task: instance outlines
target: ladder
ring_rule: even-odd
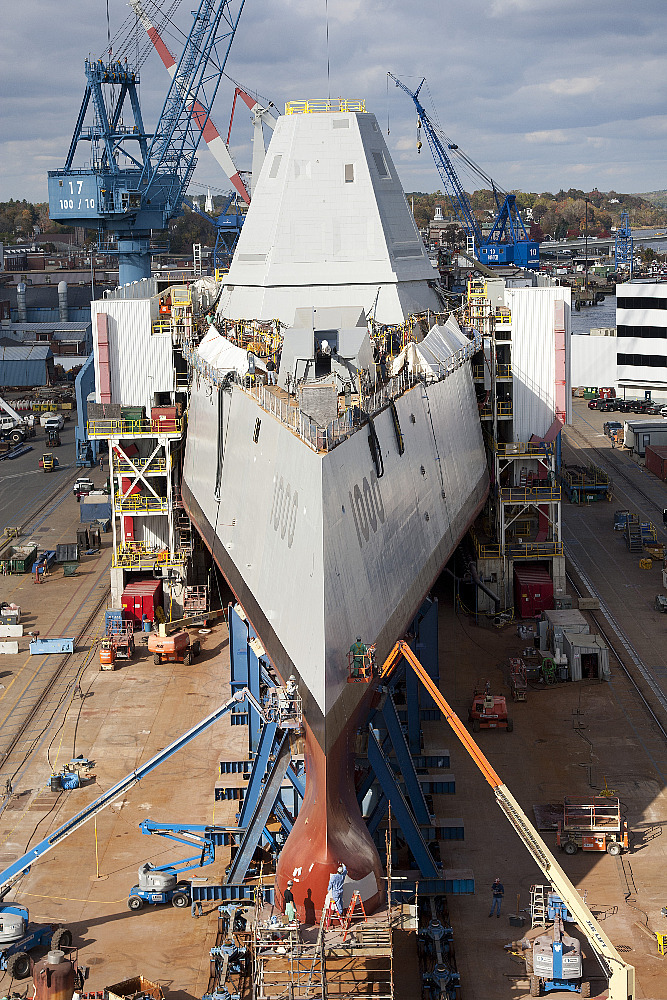
[[[202,246],[200,242],[196,244],[193,244],[193,254],[194,276],[197,277],[201,277],[202,273]]]
[[[532,885],[530,892],[530,902],[531,928],[547,926],[547,913],[546,906],[545,889],[544,885]]]
[[[345,928],[343,937],[343,941],[345,941],[353,919],[355,916],[355,912],[358,905],[361,910],[361,917],[365,923],[367,918],[361,897],[359,891],[355,890],[352,896],[350,904],[344,918]]]

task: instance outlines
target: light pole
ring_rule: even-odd
[[[588,287],[588,205],[591,199],[585,198],[585,264],[584,289],[587,293]]]

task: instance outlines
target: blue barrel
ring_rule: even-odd
[[[147,619],[145,615],[142,618],[142,631],[145,633],[150,633],[152,629],[152,623]]]

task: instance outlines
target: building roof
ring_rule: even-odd
[[[0,363],[14,361],[42,361],[53,357],[52,350],[48,344],[4,346],[0,347]]]

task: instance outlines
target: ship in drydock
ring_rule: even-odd
[[[182,487],[183,503],[283,681],[294,674],[303,700],[307,772],[306,798],[279,860],[276,884],[281,893],[290,877],[298,880],[297,904],[303,916],[304,901],[322,909],[330,873],[341,860],[348,867],[348,891],[358,889],[368,911],[383,897],[383,871],[355,798],[351,740],[371,699],[374,683],[348,683],[348,650],[357,637],[374,646],[379,663],[408,626],[428,590],[486,500],[489,478],[469,360],[482,345],[445,313],[436,280],[375,117],[359,101],[290,105],[277,123],[212,325],[199,344],[191,338],[186,351],[193,373]],[[380,380],[373,355],[391,341],[402,348]],[[280,355],[276,385],[266,369],[267,357]]]

